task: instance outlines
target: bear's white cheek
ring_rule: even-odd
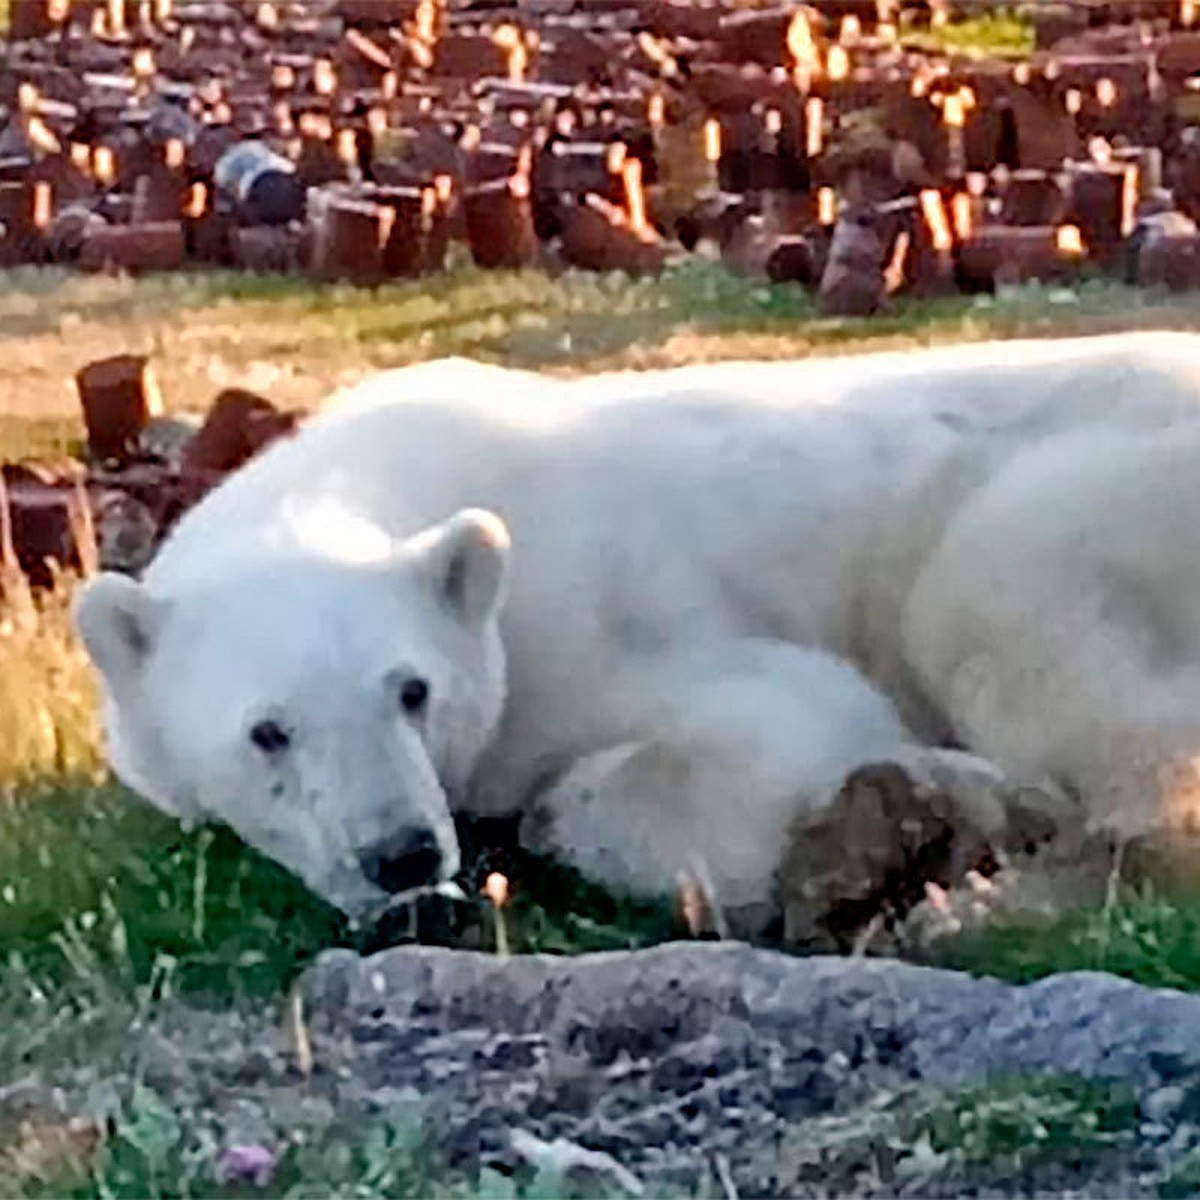
[[[114,772],[122,784],[165,813],[178,818],[195,819],[198,814],[186,811],[179,801],[173,798],[174,789],[169,774],[163,768],[161,757],[151,751],[149,737],[138,735],[131,723],[115,712],[105,722],[108,757]]]
[[[505,691],[502,661],[494,664],[485,661],[479,674],[449,673],[441,689],[441,702],[434,705],[426,720],[423,735],[425,747],[442,787],[451,793],[456,793],[465,786],[481,754],[494,735],[502,713]]]
[[[249,841],[250,831],[260,835],[279,824],[277,797],[272,795],[272,778],[245,739],[213,728],[214,722],[209,720],[210,737],[198,736],[196,724],[185,717],[182,730],[177,713],[163,712],[157,727],[157,737],[140,739],[143,747],[157,743],[151,766],[153,783],[168,796],[169,803],[193,819],[224,822]]]
[[[260,848],[294,864],[304,863],[307,873],[343,867],[355,847],[370,844],[390,832],[391,800],[403,789],[390,757],[355,752],[355,748],[324,740],[315,745],[298,744],[274,761],[253,755],[244,756],[240,778],[225,776],[217,784],[228,810],[227,822],[257,842]],[[381,748],[386,733],[380,730],[381,736],[365,739]],[[213,804],[223,802],[214,795]]]
[[[479,715],[475,705],[461,699],[456,703],[444,702],[436,706],[424,719],[420,732],[422,749],[439,784],[445,791],[454,792],[468,776],[479,751]]]
[[[163,715],[144,708],[132,697],[121,703],[106,695],[104,702],[104,733],[108,758],[114,772],[121,783],[164,814],[191,825],[205,819],[197,798],[196,781],[179,771],[168,748]]]
[[[323,826],[312,799],[299,783],[298,773],[288,765],[258,762],[253,755],[230,755],[225,768],[207,767],[198,786],[199,799],[209,818],[223,822],[247,844],[293,871],[311,884],[328,869],[331,846],[337,841],[338,830]]]

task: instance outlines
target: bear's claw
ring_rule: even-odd
[[[786,942],[849,952],[881,921],[902,920],[917,907],[975,880],[973,902],[987,904],[992,889],[979,886],[1014,857],[1033,855],[1076,820],[1075,806],[1053,785],[1026,786],[1009,781],[989,763],[956,751],[921,751],[905,760],[865,764],[849,774],[831,800],[817,815],[805,815],[793,824],[779,875]]]

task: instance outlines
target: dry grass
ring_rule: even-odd
[[[202,408],[219,388],[233,384],[260,390],[286,405],[312,405],[336,386],[376,370],[454,353],[564,373],[613,366],[641,367],[748,356],[788,356],[1021,335],[1095,331],[1151,325],[1200,328],[1200,297],[1154,295],[1095,280],[1069,293],[1031,286],[994,301],[959,298],[906,303],[871,321],[818,318],[807,295],[799,288],[740,279],[702,261],[671,268],[658,280],[582,274],[478,272],[468,266],[428,282],[395,284],[375,290],[218,273],[123,279],[28,271],[0,272],[0,438],[24,418],[42,422],[42,444],[61,445],[78,408],[71,376],[92,358],[120,351],[152,354],[169,407]]]
[[[0,792],[51,779],[99,779],[101,762],[95,728],[95,683],[85,655],[71,631],[68,611],[69,587],[39,599],[26,620],[11,614],[0,619],[0,727],[4,732],[4,751],[0,758]]]

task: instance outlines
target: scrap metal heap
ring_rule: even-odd
[[[811,5],[648,0],[13,0],[9,40],[0,47],[0,262],[74,262],[83,270],[150,271],[211,264],[370,283],[442,270],[456,241],[485,269],[559,263],[597,270],[655,271],[674,256],[717,252],[733,267],[813,286],[830,312],[870,312],[896,292],[990,288],[1000,278],[1067,278],[1083,267],[1125,271],[1136,281],[1189,287],[1198,273],[1194,219],[1200,201],[1200,13],[1194,0],[1033,2],[1023,14],[1035,27],[1037,48],[1026,58],[941,53],[927,29],[989,10],[981,0],[816,0]]]

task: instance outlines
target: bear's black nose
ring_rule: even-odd
[[[359,853],[361,871],[369,881],[390,894],[400,893],[439,882],[443,856],[435,836],[430,830],[422,828],[405,828]]]

